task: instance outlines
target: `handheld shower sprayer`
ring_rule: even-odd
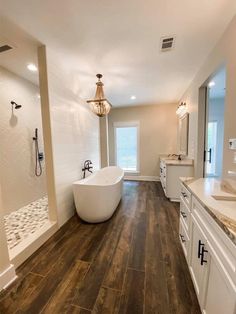
[[[43,153],[41,152],[39,152],[38,135],[38,130],[39,129],[35,128],[35,137],[34,135],[33,139],[35,142],[35,175],[38,177],[42,175],[42,168],[41,161],[42,163],[44,156],[43,158]]]
[[[38,140],[38,130],[39,129],[35,128],[35,137],[34,135],[33,140]]]

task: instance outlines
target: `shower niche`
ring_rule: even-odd
[[[26,64],[26,71],[22,71],[22,74],[8,66],[12,57],[9,53],[9,57],[6,55],[0,63],[0,179],[2,211],[10,261],[17,267],[43,243],[47,237],[44,233],[49,234],[52,227],[56,226],[56,222],[50,219],[47,190],[47,178],[46,174],[42,116],[39,85],[38,70],[28,73]],[[32,55],[37,70],[37,55]]]

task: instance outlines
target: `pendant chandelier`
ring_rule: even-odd
[[[103,88],[104,84],[101,82],[102,74],[97,74],[96,76],[98,79],[97,84],[96,82],[97,87],[96,91],[95,98],[91,100],[87,100],[87,103],[90,104],[92,112],[96,114],[97,116],[102,117],[108,114],[109,113],[112,106],[106,98],[105,99]]]

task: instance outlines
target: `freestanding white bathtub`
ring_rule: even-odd
[[[122,191],[124,172],[121,168],[114,166],[109,167],[105,167],[86,178],[82,180],[73,183],[73,191],[76,210],[81,219],[87,222],[96,223],[108,220],[112,216],[116,209],[120,201],[122,195]]]

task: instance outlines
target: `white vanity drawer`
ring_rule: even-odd
[[[225,268],[230,276],[231,280],[233,281],[236,287],[236,252],[235,245],[231,241],[224,233],[220,227],[203,207],[193,195],[192,200],[192,215],[197,221],[206,235],[208,241],[208,245],[212,247],[221,263]]]
[[[188,259],[189,245],[189,237],[186,232],[183,221],[182,222],[182,218],[180,218],[179,229],[179,236],[180,240],[183,250],[184,254],[186,258],[187,259]]]
[[[191,212],[191,194],[189,190],[182,184],[181,185],[181,195],[182,199],[185,203]]]
[[[190,229],[191,217],[191,213],[188,207],[185,203],[182,196],[180,198],[180,218],[182,218],[183,223],[185,227],[186,231],[188,235],[189,237],[190,235]]]

